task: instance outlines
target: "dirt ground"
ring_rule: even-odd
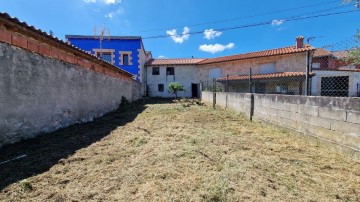
[[[111,113],[93,122],[74,126],[0,149],[0,162],[21,155],[28,156],[0,165],[0,201],[337,201],[360,201],[360,163],[351,159],[350,155],[313,139],[273,126],[257,122],[248,122],[245,117],[231,112],[191,103],[174,103],[168,100],[147,100],[138,102],[125,111]]]

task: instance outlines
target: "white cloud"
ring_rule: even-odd
[[[101,0],[106,4],[114,4],[121,3],[121,0]]]
[[[209,39],[207,40],[215,39],[213,38],[217,37],[221,36],[222,32],[211,29],[206,29],[204,32],[204,38]]]
[[[214,54],[218,52],[221,52],[227,49],[231,49],[233,48],[235,44],[234,43],[230,43],[226,45],[218,44],[208,44],[210,45],[204,44],[199,46],[199,50],[206,52],[208,52]]]
[[[279,26],[285,22],[284,20],[273,20],[271,24],[274,26]]]
[[[166,57],[162,55],[158,56],[158,59],[165,59]]]
[[[110,5],[110,4],[114,4],[121,3],[121,0],[98,0],[100,1],[94,0],[83,0],[83,2],[88,3],[94,3],[99,2],[104,3]]]
[[[183,31],[181,35],[177,35],[177,30],[175,29],[170,30],[166,31],[166,34],[170,36],[175,43],[180,43],[180,44],[184,42],[185,40],[189,39],[190,34],[188,33],[190,33],[190,29],[188,27],[184,27]]]
[[[124,13],[124,9],[123,8],[119,8],[118,10],[111,12],[105,15],[106,18],[112,18],[116,16],[116,15],[120,15]]]

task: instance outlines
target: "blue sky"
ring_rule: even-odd
[[[99,29],[103,26],[113,35],[128,36],[128,35],[141,36],[146,50],[152,51],[154,58],[163,57],[169,58],[180,57],[193,57],[205,58],[236,54],[254,51],[294,45],[296,36],[316,37],[311,43],[314,47],[319,47],[334,43],[338,43],[354,35],[360,27],[360,12],[329,16],[296,21],[283,21],[291,16],[308,16],[345,11],[356,10],[354,4],[343,5],[340,0],[336,1],[332,0],[275,0],[271,1],[267,0],[250,1],[238,0],[143,0],[0,0],[0,11],[5,12],[47,32],[52,30],[57,38],[64,39],[65,34],[94,35],[94,25],[99,33]],[[270,22],[270,24],[246,28],[220,31],[220,29],[259,23],[262,22]],[[147,37],[162,36],[159,38],[149,38]]]

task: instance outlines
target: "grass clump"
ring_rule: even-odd
[[[20,186],[22,191],[30,191],[34,188],[33,187],[30,181],[26,179],[25,179],[21,181],[20,182]]]

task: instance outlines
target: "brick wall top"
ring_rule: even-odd
[[[26,24],[25,22],[21,22],[16,18],[11,18],[7,13],[0,13],[0,42],[7,43],[41,55],[66,62],[74,64],[84,68],[114,77],[132,81],[132,74],[100,59],[92,55],[87,53],[82,50],[48,34],[44,32]]]

